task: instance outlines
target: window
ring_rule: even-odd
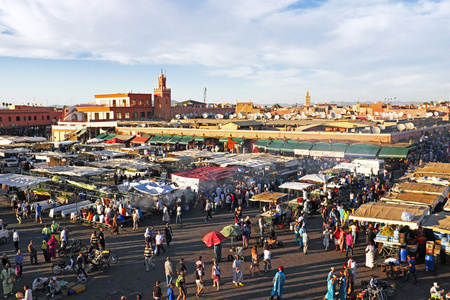
[[[133,114],[133,118],[138,118],[138,112],[134,112]]]
[[[129,119],[130,117],[130,113],[129,112],[125,112],[125,119]]]
[[[10,116],[8,118],[9,123],[10,122],[12,121],[12,120]]]
[[[20,121],[20,116],[17,116],[16,119],[16,121]]]
[[[148,98],[146,101],[146,105],[150,105],[150,100]]]
[[[2,117],[0,117],[0,122],[2,122]]]
[[[143,105],[143,100],[141,99],[139,99],[139,105]]]
[[[31,116],[28,116],[28,120],[31,121]]]
[[[153,112],[149,111],[147,113],[147,118],[151,118],[152,117],[152,113]]]
[[[50,120],[50,117],[51,116],[47,115],[47,120]]]
[[[132,99],[131,102],[132,105],[135,105],[136,101],[135,99]]]
[[[112,100],[112,106],[115,107],[116,105],[116,100]]]
[[[23,120],[26,121],[26,116],[23,116]]]
[[[44,116],[43,115],[41,116],[42,120],[44,120]]]
[[[99,120],[99,113],[94,113],[94,120]]]
[[[34,120],[36,121],[37,120],[37,116],[34,116]]]
[[[141,118],[145,118],[145,112],[141,112],[140,115]]]
[[[122,113],[121,112],[118,112],[116,113],[117,119],[122,119]]]

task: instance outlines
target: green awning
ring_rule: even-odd
[[[179,142],[180,145],[188,145],[193,139],[193,137],[189,136],[184,136]]]
[[[148,143],[155,144],[156,144],[158,140],[163,136],[159,134],[155,135],[148,141]]]
[[[320,143],[316,143],[310,150],[311,152],[316,151],[329,151],[329,150],[331,146],[329,143],[328,143],[318,142]]]
[[[109,134],[104,137],[102,138],[106,141],[109,140],[115,137],[116,137],[117,134]]]
[[[196,136],[195,138],[194,136],[194,141],[199,142],[204,142],[204,137]]]
[[[104,137],[105,137],[109,134],[105,133],[103,133],[95,137],[97,139],[104,139]]]
[[[344,157],[345,151],[348,145],[344,144],[334,144],[319,142],[321,143],[317,143],[311,148],[310,152],[310,156],[329,157]]]
[[[168,142],[172,136],[170,135],[164,135],[156,142],[159,144],[164,144]]]
[[[174,135],[168,142],[168,144],[175,144],[179,142],[179,139],[180,141],[182,137],[178,135]]]
[[[284,152],[288,152],[293,153],[295,148],[298,146],[298,142],[297,141],[293,141],[289,140],[282,146],[280,150]]]
[[[242,144],[244,140],[241,138],[232,138],[232,140],[236,142],[238,144]]]
[[[331,144],[330,149],[330,151],[336,152],[340,152],[345,153],[346,150],[348,146],[347,144],[337,143],[335,144]]]
[[[362,144],[353,144],[349,146],[348,147],[345,153],[345,156],[352,157],[373,158],[375,158],[380,148],[379,146]]]
[[[85,133],[86,133],[87,130],[84,128],[80,130],[76,135],[78,137],[79,137]]]
[[[281,151],[281,149],[285,142],[281,140],[274,140],[267,146],[266,150],[273,151]]]
[[[151,136],[147,134],[143,134],[142,137],[149,137]]]
[[[264,139],[260,139],[256,141],[253,145],[255,147],[264,149],[266,148],[269,143],[270,145],[270,140]]]
[[[228,138],[220,138],[219,141],[221,143],[227,143],[228,142]]]
[[[378,155],[379,158],[406,158],[409,151],[409,148],[395,147],[382,147]]]

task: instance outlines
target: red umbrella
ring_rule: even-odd
[[[226,237],[220,233],[218,232],[211,232],[207,234],[201,240],[209,247],[214,246],[212,245],[217,245],[226,240]]]

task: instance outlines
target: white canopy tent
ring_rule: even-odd
[[[49,181],[51,180],[50,178],[42,177],[37,177],[25,175],[15,174],[11,173],[7,173],[5,174],[0,174],[0,184],[21,188],[28,188],[33,187],[43,182]]]
[[[296,190],[304,190],[312,186],[314,186],[314,184],[298,182],[286,182],[279,186],[279,188],[282,188]]]
[[[322,174],[309,174],[300,178],[299,181],[306,181],[318,183],[324,184],[328,182],[331,179],[335,177]]]
[[[167,194],[177,189],[172,185],[168,185],[163,182],[159,182],[148,180],[142,180],[138,182],[127,182],[123,184],[118,186],[119,189],[123,191],[128,191],[132,189],[134,189],[138,191],[143,193],[148,194],[155,196],[160,195]]]
[[[140,160],[132,159],[110,159],[112,160],[107,160],[95,162],[89,162],[88,164],[96,167],[105,168],[115,168],[131,170],[146,170],[147,168],[152,169],[158,169],[161,167],[157,164],[151,163]]]
[[[29,170],[32,172],[40,172],[57,175],[61,175],[79,177],[89,176],[93,176],[102,174],[106,172],[111,172],[111,170],[102,168],[83,167],[79,166],[55,166],[55,167],[35,169]]]

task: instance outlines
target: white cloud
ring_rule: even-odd
[[[136,0],[92,0],[88,1],[31,0],[27,1],[4,1],[0,3],[0,56],[59,59],[107,60],[124,64],[177,65],[207,67],[209,76],[243,77],[256,87],[267,87],[274,83],[288,90],[326,89],[322,94],[344,98],[346,89],[352,88],[366,94],[375,92],[376,88],[408,89],[412,92],[415,87],[448,88],[448,52],[450,41],[450,1],[427,1],[407,2],[382,0],[354,1],[331,0],[317,4],[304,0],[238,0],[226,1],[208,0],[190,1]]]

